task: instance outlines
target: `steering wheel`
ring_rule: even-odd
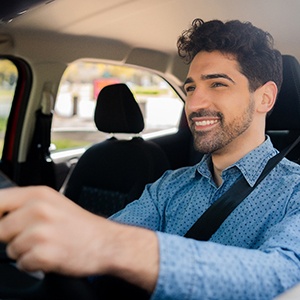
[[[0,299],[49,300],[57,299],[88,300],[101,299],[101,300],[126,298],[126,294],[130,299],[149,299],[150,295],[146,291],[117,278],[109,276],[102,276],[98,278],[92,283],[85,278],[80,278],[70,277],[52,273],[43,274],[44,276],[38,276],[34,273],[27,273],[22,271],[17,268],[15,262],[8,257],[5,250],[6,246],[4,243],[0,243]],[[0,189],[16,186],[4,173],[0,171]]]

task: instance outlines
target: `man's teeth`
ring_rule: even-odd
[[[195,122],[196,126],[205,126],[214,124],[218,122],[218,120],[205,120],[201,121],[197,121]]]

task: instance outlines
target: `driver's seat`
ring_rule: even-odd
[[[300,136],[300,67],[299,63],[295,57],[290,55],[282,55],[283,63],[283,80],[282,85],[272,112],[267,118],[266,123],[266,132],[270,137],[274,147],[281,151],[293,142]],[[295,162],[300,163],[300,143],[287,155],[287,158]]]

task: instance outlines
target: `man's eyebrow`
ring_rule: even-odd
[[[201,75],[201,79],[204,80],[214,79],[219,78],[223,78],[228,80],[235,84],[235,81],[230,77],[226,74],[222,73],[217,73],[215,74],[211,74]]]
[[[189,83],[193,83],[195,81],[190,77],[186,78],[186,79],[183,84],[183,86],[184,86]]]
[[[223,78],[228,80],[235,84],[235,81],[230,77],[226,74],[222,73],[217,73],[213,74],[208,74],[202,75],[199,77],[203,80],[215,79],[219,78]],[[189,77],[184,81],[183,86],[185,86],[186,84],[193,83],[194,83],[194,80],[190,77]]]

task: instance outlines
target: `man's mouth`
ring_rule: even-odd
[[[211,130],[215,127],[222,122],[223,116],[220,112],[211,111],[205,110],[199,110],[201,111],[191,113],[189,116],[190,126],[194,131],[203,132],[207,132]]]
[[[204,120],[200,121],[195,121],[195,125],[198,126],[206,126],[215,124],[219,121],[217,120]]]
[[[209,118],[201,119],[202,120],[198,119],[198,121],[196,118],[192,120],[193,127],[195,131],[208,131],[214,128],[220,121],[220,119],[218,118],[213,118],[207,119]]]

